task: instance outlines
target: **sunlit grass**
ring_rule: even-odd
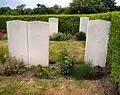
[[[83,41],[50,41],[50,45],[49,49],[50,47],[49,58],[50,63],[58,62],[57,61],[59,53],[59,50],[63,47],[65,47],[68,51],[69,55],[75,56],[77,60],[78,61],[83,60],[84,56],[84,46],[85,42]],[[8,49],[7,45],[8,47],[8,41],[6,40],[4,41],[0,41],[0,49],[2,47],[3,48],[4,46],[5,50],[5,51],[9,51],[6,49]]]
[[[84,56],[84,49],[85,51],[84,46],[85,42],[75,41],[62,41],[58,42],[54,41],[51,41],[50,44],[50,62],[56,62],[58,58],[58,54],[60,49],[63,47],[65,47],[68,51],[69,55],[74,56],[77,58],[77,61],[83,60]]]

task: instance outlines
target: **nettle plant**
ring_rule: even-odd
[[[61,74],[66,75],[70,75],[71,74],[71,70],[73,66],[76,62],[76,61],[75,57],[71,56],[69,56],[67,50],[64,48],[63,48],[60,50],[58,62],[60,66]]]

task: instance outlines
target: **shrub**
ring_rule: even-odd
[[[1,38],[0,39],[3,40],[7,40],[7,34],[2,34]]]
[[[25,72],[27,69],[22,61],[19,61],[14,58],[9,58],[5,60],[8,60],[3,63],[5,64],[0,64],[0,75],[5,75],[9,76],[14,75],[19,75]]]
[[[8,55],[8,48],[4,47],[1,47],[0,50],[0,64],[4,64],[5,61],[6,63],[6,58]]]
[[[71,39],[72,37],[72,35],[70,34],[60,33],[56,33],[50,36],[50,38],[51,41],[66,41]]]
[[[60,66],[61,74],[66,75],[72,74],[71,73],[71,69],[76,62],[76,59],[72,56],[68,56],[67,50],[64,48],[63,47],[60,51],[59,56],[59,61],[58,62]]]
[[[93,67],[91,63],[87,63],[83,61],[81,61],[80,64],[76,64],[73,66],[71,75],[77,79],[88,79],[101,78],[99,77],[103,76],[104,73],[102,67],[98,66]]]
[[[59,64],[53,65],[55,66],[51,65],[49,68],[49,79],[55,79],[61,76],[60,67],[59,69]]]
[[[5,30],[0,30],[0,40],[6,40],[7,38],[7,31]]]
[[[92,68],[90,64],[87,64],[83,62],[79,63],[81,64],[77,64],[73,66],[72,70],[72,74],[71,75],[77,79],[87,79],[92,77],[91,74],[92,76],[91,71]]]
[[[63,75],[67,75],[71,74],[71,69],[76,62],[75,58],[73,57],[69,57],[71,56],[65,58],[67,59],[62,61],[58,64],[60,64],[61,72]]]
[[[54,79],[59,77],[60,75],[60,71],[58,66],[59,65],[55,66],[44,67],[40,65],[36,66],[31,66],[31,69],[36,77],[41,78],[50,79]]]
[[[34,73],[35,76],[39,78],[48,78],[49,76],[49,68],[47,67],[43,67],[40,65],[36,66],[32,66],[31,68]]]
[[[59,51],[59,55],[58,62],[60,62],[66,60],[66,57],[68,57],[68,52],[66,48],[62,47]]]
[[[99,66],[95,66],[92,70],[92,77],[95,78],[95,77],[99,78],[103,76],[104,76],[105,73],[104,68],[103,68]]]
[[[75,39],[78,41],[85,41],[86,39],[86,34],[83,32],[78,32],[77,34],[76,32]]]

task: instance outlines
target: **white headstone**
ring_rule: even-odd
[[[98,66],[104,67],[106,66],[106,62],[107,54],[108,46],[109,34],[110,30],[111,22],[102,20],[91,20],[88,25],[88,28],[86,42],[86,46],[85,57],[85,61],[89,62],[93,64],[95,66],[100,65]]]
[[[80,21],[79,32],[81,32],[81,31],[85,33],[87,32],[87,27],[89,22],[89,18],[87,17],[80,17]]]
[[[18,60],[22,60],[27,66],[36,65],[48,66],[49,62],[49,23],[47,22],[43,22],[39,21],[27,22],[18,20],[16,21],[8,21],[7,23],[8,39],[9,49],[10,55],[11,57],[15,57]]]
[[[50,22],[49,27],[50,35],[55,34],[53,33],[58,33],[58,18],[49,18],[49,24]]]
[[[7,24],[8,37],[8,41],[9,51],[11,57],[16,57],[14,58],[18,60],[19,61],[23,61],[27,66],[28,64],[28,52],[27,48],[28,50],[27,44],[28,46],[27,39],[27,30],[26,32],[27,23],[23,21],[17,20],[15,21],[8,21]]]
[[[34,22],[29,22],[28,25],[28,40],[29,46],[28,44],[29,54],[29,64],[32,65],[37,65],[41,64],[43,66],[48,66],[49,62],[49,23],[40,21],[32,21]]]

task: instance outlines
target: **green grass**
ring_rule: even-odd
[[[86,42],[82,42],[78,41],[79,42],[75,41],[62,41],[58,42],[54,41],[51,41],[50,44],[50,62],[56,62],[58,58],[58,54],[60,49],[63,47],[65,47],[68,51],[69,55],[75,56],[77,59],[77,61],[83,60],[84,52],[84,43]]]
[[[0,40],[0,47],[7,47],[8,45],[8,41],[6,40]]]
[[[84,46],[85,42],[83,41],[50,41],[50,51],[49,56],[50,60],[49,58],[50,62],[51,63],[53,63],[57,62],[59,50],[63,47],[65,47],[68,51],[69,55],[75,56],[77,60],[78,61],[83,60],[84,56],[83,58],[84,54]],[[0,47],[5,47],[5,51],[7,51],[8,47],[7,49],[8,43],[7,41],[0,41]]]
[[[18,86],[16,84],[20,82],[22,79],[20,78],[12,78],[8,77],[10,78],[6,77],[0,77],[0,95],[12,95],[13,92],[14,94],[14,89]]]

